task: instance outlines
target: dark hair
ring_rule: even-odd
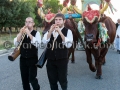
[[[63,14],[62,13],[58,13],[55,15],[55,19],[57,17],[61,17],[64,21],[65,19],[65,18]]]

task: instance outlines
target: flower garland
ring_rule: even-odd
[[[101,43],[103,43],[103,44],[107,42],[107,40],[109,37],[107,31],[108,31],[105,25],[105,23],[100,22],[98,25],[99,35],[100,40],[101,38]]]

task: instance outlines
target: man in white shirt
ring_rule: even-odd
[[[73,39],[73,35],[71,31],[71,30],[68,29],[64,27],[65,19],[63,14],[59,13],[57,15],[56,13],[55,20],[55,24],[52,25],[49,31],[44,34],[43,39],[43,43],[47,44],[47,51],[46,55],[48,59],[47,62],[46,69],[47,67],[47,73],[51,89],[52,90],[58,90],[58,87],[57,82],[59,82],[61,86],[62,90],[67,90],[67,72],[68,56],[68,47],[69,49],[72,45]]]
[[[31,84],[33,88],[33,90],[40,90],[40,85],[39,87],[38,81],[36,77],[37,77],[37,69],[36,64],[38,61],[38,45],[40,45],[41,41],[41,37],[39,32],[35,30],[33,30],[33,27],[35,23],[34,22],[33,18],[31,17],[27,17],[25,21],[25,25],[20,31],[16,38],[14,40],[14,44],[16,45],[21,41],[22,37],[22,36],[25,32],[26,34],[23,40],[22,44],[20,48],[20,69],[22,82],[23,86],[23,90],[31,90],[29,82],[30,84],[31,82]]]
[[[118,19],[118,25],[116,33],[115,42],[114,40],[115,45],[115,49],[116,48],[118,53],[120,54],[120,19]]]

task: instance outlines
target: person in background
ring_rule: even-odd
[[[114,39],[115,48],[116,48],[118,53],[120,54],[120,19],[118,19],[118,23],[116,25],[116,30],[117,28],[116,32],[115,41]]]
[[[38,45],[40,45],[41,41],[41,36],[39,32],[35,30],[33,30],[33,26],[35,25],[34,21],[32,17],[27,17],[25,21],[25,25],[20,31],[17,36],[14,40],[14,44],[17,45],[21,40],[23,34],[26,33],[25,37],[20,48],[20,69],[22,82],[23,86],[23,90],[31,90],[29,82],[30,84],[31,82],[31,84],[33,88],[33,90],[40,90],[40,84],[39,86],[38,81],[36,77],[37,77],[37,69],[36,64],[38,61]]]
[[[43,39],[43,43],[47,43],[47,51],[46,55],[48,59],[47,62],[46,66],[47,72],[48,77],[51,89],[52,90],[58,90],[58,86],[57,82],[59,82],[61,86],[62,90],[67,90],[67,85],[68,83],[67,78],[67,74],[68,58],[68,47],[69,49],[72,45],[73,39],[73,35],[71,31],[71,30],[68,29],[64,27],[65,19],[63,14],[59,13],[57,14],[56,15],[54,19],[55,19],[55,24],[52,25],[49,31],[44,34]],[[55,39],[55,43],[54,41]]]

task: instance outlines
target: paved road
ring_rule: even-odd
[[[76,51],[75,54],[76,60],[75,64],[73,64],[70,62],[69,61],[68,70],[68,90],[120,90],[120,54],[119,54],[114,50],[110,49],[106,57],[107,61],[106,65],[103,66],[103,78],[104,79],[100,80],[95,79],[95,73],[91,72],[88,67],[88,63],[87,65],[86,60],[85,52],[83,51]],[[13,62],[9,61],[7,58],[8,54],[4,55],[0,55],[0,90],[22,90],[22,86],[20,77],[19,62],[19,58]],[[41,90],[50,90],[49,85],[48,79],[46,73],[46,68],[45,65],[42,69],[38,69],[38,79],[41,86]],[[42,53],[43,49],[40,49],[39,52],[39,56]],[[60,89],[60,86],[59,87]]]

